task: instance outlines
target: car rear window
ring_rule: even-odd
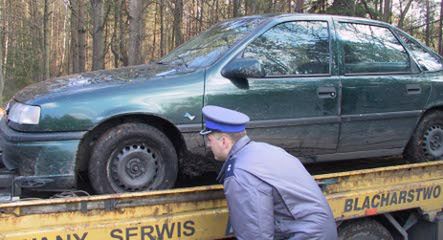
[[[342,49],[345,74],[378,73],[384,73],[409,72],[410,68],[410,62],[408,54],[401,44],[391,31],[387,28],[378,26],[343,22],[339,22],[337,30],[340,40],[341,49]]]
[[[397,34],[406,45],[413,57],[417,62],[420,66],[423,71],[438,71],[443,70],[442,58],[431,50],[425,47],[417,41],[403,32],[396,30]]]

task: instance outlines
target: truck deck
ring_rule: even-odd
[[[113,239],[125,240],[146,239],[221,239],[233,236],[228,221],[228,211],[221,184],[208,186],[192,187],[161,191],[117,194],[57,199],[48,199],[12,202],[0,204],[0,239],[58,240]],[[345,222],[365,218],[378,217],[391,224],[394,232],[404,239],[408,239],[408,230],[413,228],[419,221],[433,222],[437,224],[433,235],[438,239],[443,239],[441,215],[443,208],[443,161],[403,165],[315,175],[315,179],[321,187],[331,207],[338,226]],[[397,213],[407,217],[398,218]]]

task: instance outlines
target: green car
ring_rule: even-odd
[[[17,93],[10,101],[0,127],[0,144],[4,166],[16,173],[21,187],[35,189],[57,189],[76,188],[82,172],[88,173],[90,183],[97,194],[107,193],[164,189],[173,187],[179,174],[194,175],[216,170],[217,166],[210,158],[210,150],[205,148],[205,139],[197,133],[203,127],[201,110],[204,105],[216,105],[238,110],[249,115],[251,119],[247,132],[253,139],[281,146],[307,163],[405,154],[405,160],[418,162],[439,159],[443,154],[443,67],[442,58],[404,32],[386,23],[364,19],[338,16],[297,14],[293,15],[272,15],[244,17],[221,22],[173,51],[159,62],[117,69],[91,72],[57,78],[31,85]]]

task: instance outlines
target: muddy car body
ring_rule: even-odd
[[[279,145],[298,156],[306,163],[404,154],[411,161],[425,161],[440,158],[443,153],[443,65],[440,57],[405,33],[385,23],[364,19],[322,15],[296,15],[253,16],[230,20],[217,25],[175,50],[158,63],[72,75],[31,85],[16,94],[10,102],[5,116],[1,122],[1,146],[5,165],[21,176],[25,187],[50,189],[76,187],[78,172],[87,171],[95,192],[102,193],[172,188],[179,172],[192,175],[217,169],[204,164],[208,155],[203,138],[197,134],[202,127],[201,107],[208,104],[222,106],[242,111],[251,117],[247,132],[253,139]]]

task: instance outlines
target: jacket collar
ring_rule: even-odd
[[[251,140],[248,136],[244,136],[238,140],[234,145],[230,151],[228,155],[227,159],[231,159],[231,158],[248,144]]]
[[[221,184],[223,184],[225,178],[225,174],[228,167],[230,165],[234,164],[235,159],[235,155],[241,150],[249,143],[251,142],[251,140],[248,136],[244,136],[238,140],[234,145],[230,151],[228,155],[227,159],[224,163],[218,175],[216,180]]]

